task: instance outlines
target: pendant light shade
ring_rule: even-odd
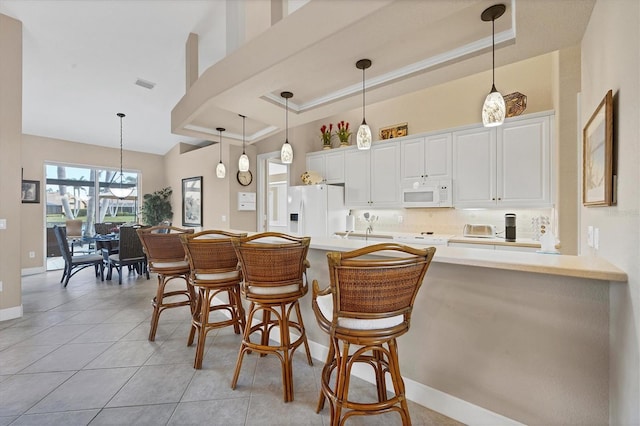
[[[123,113],[117,113],[117,115],[120,119],[120,168],[119,175],[113,180],[109,186],[109,191],[116,197],[120,199],[124,199],[132,194],[134,188],[124,183],[125,179],[123,173],[123,119],[126,115]]]
[[[247,118],[243,115],[239,114],[240,117],[242,117],[243,123],[243,152],[241,156],[239,157],[238,164],[239,171],[244,172],[248,171],[249,169],[249,159],[245,152],[245,120]]]
[[[215,130],[219,131],[220,137],[219,145],[220,147],[220,160],[216,168],[216,176],[219,178],[224,178],[226,174],[226,169],[222,161],[222,132],[226,130],[227,129],[219,127]]]
[[[495,86],[495,19],[499,18],[505,11],[507,7],[503,4],[496,4],[484,10],[481,16],[482,21],[492,21],[492,86],[491,91],[487,96],[483,105],[482,114],[483,125],[486,127],[493,127],[503,124],[506,112],[506,108],[503,96],[497,90]]]
[[[362,123],[358,129],[356,138],[357,144],[358,149],[363,150],[370,149],[372,141],[372,136],[370,128],[366,123],[365,114],[365,70],[371,66],[372,62],[368,59],[362,59],[356,62],[356,67],[362,70],[362,88],[363,110],[363,118]]]
[[[291,164],[293,160],[293,151],[292,147],[289,143],[288,138],[288,99],[293,98],[293,93],[286,91],[281,93],[281,97],[285,98],[286,121],[286,125],[285,142],[282,146],[281,151],[281,159],[282,163],[287,164]]]

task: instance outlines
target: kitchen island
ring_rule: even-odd
[[[406,382],[408,398],[463,422],[473,424],[608,424],[609,350],[609,285],[626,285],[627,277],[624,272],[600,258],[444,247],[439,247],[416,299],[409,333],[399,339],[401,370]],[[377,242],[334,238],[312,238],[308,258],[311,264],[308,280],[317,279],[322,289],[329,284],[326,255],[327,251],[348,251]],[[328,338],[315,324],[309,293],[301,303],[315,358],[324,359]]]

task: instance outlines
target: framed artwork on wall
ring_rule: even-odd
[[[613,99],[612,90],[609,90],[588,121],[583,130],[583,206],[610,206],[615,203],[614,188],[613,155]]]
[[[40,182],[36,180],[22,180],[21,199],[22,203],[40,203]]]
[[[202,200],[202,176],[194,177],[182,179],[182,226],[202,226],[203,205]]]

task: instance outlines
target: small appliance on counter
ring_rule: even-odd
[[[505,216],[505,242],[516,242],[516,214],[512,213],[506,213]]]
[[[487,238],[494,238],[496,234],[495,227],[494,225],[476,224],[464,224],[463,235],[464,237]]]

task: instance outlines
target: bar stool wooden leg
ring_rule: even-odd
[[[250,342],[250,336],[252,332],[252,328],[256,329],[250,325],[253,323],[253,318],[256,312],[254,302],[250,302],[249,312],[244,329],[243,340],[239,351],[235,369],[233,378],[231,384],[231,388],[235,390],[241,369],[244,356],[246,352],[250,352],[247,342]],[[255,327],[261,327],[259,325]]]
[[[308,363],[311,367],[313,365],[312,356],[311,358],[310,350],[302,317],[300,307],[298,301],[296,301],[295,306],[296,314],[299,322],[298,323],[300,328],[301,336],[303,339],[303,343],[305,347]]]
[[[210,311],[209,307],[210,303],[210,289],[200,289],[199,294],[198,303],[200,310],[199,315],[199,324],[196,325],[198,336],[194,366],[195,369],[202,369],[203,356],[205,347],[207,330],[206,327],[209,321],[209,315]]]
[[[331,372],[333,369],[335,352],[333,344],[332,345],[330,341],[328,354],[325,362],[325,366],[323,367],[322,376],[324,381],[325,374],[328,378],[326,381],[327,385],[329,383]],[[317,406],[316,413],[318,413],[324,408],[325,398],[326,398],[323,389],[321,389]],[[328,369],[328,375],[325,371],[325,369]]]
[[[148,338],[149,341],[155,341],[155,337],[158,325],[159,318],[160,314],[160,306],[162,302],[164,292],[165,282],[165,278],[162,274],[158,274],[158,286],[156,296],[152,299],[153,311],[151,321],[149,337]]]

